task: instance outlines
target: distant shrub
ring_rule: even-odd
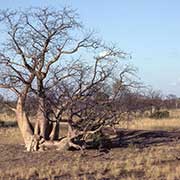
[[[0,120],[0,127],[4,127],[5,122]]]
[[[9,121],[5,122],[5,127],[17,127],[18,125],[16,121]]]
[[[150,115],[150,118],[159,119],[165,118],[169,118],[170,116],[169,111],[156,111],[158,112],[154,112],[154,113]]]
[[[0,127],[17,127],[18,126],[17,122],[13,121],[1,121],[0,119]]]

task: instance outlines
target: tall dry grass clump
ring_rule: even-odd
[[[176,130],[180,130],[180,109],[176,109],[174,110],[170,110],[170,117],[168,118],[163,118],[159,119],[144,117],[135,118],[129,121],[124,122],[120,122],[119,127],[127,129],[145,130],[167,130],[171,131]]]

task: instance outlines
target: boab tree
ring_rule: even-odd
[[[60,10],[54,10],[46,8],[34,8],[22,11],[6,10],[0,12],[0,21],[3,25],[4,31],[6,33],[5,40],[1,45],[0,54],[1,81],[0,86],[2,88],[6,88],[14,92],[17,96],[17,104],[15,109],[12,108],[16,113],[18,125],[23,136],[27,150],[37,150],[41,147],[41,143],[44,146],[54,145],[60,148],[66,145],[72,146],[71,137],[64,140],[59,141],[57,136],[58,132],[59,118],[52,120],[49,115],[49,108],[47,105],[47,96],[48,92],[52,91],[64,83],[65,79],[67,84],[70,82],[69,78],[75,80],[78,76],[78,87],[73,94],[77,96],[70,97],[77,100],[72,102],[78,102],[79,96],[83,97],[83,93],[87,92],[86,96],[91,92],[93,92],[93,88],[100,86],[108,79],[113,71],[113,66],[117,58],[122,58],[126,54],[114,47],[107,47],[102,42],[95,38],[93,31],[85,31],[83,26],[78,20],[76,12],[71,9],[67,8]],[[38,100],[38,112],[35,121],[35,126],[33,127],[25,111],[25,106],[27,95],[31,92],[35,93]],[[81,60],[83,55],[85,58],[94,59],[94,67],[92,71],[88,71],[91,73],[91,78],[89,78],[88,85],[83,79],[83,71],[78,69],[77,66]],[[61,108],[69,110],[67,114],[72,111],[73,107],[71,102]],[[70,93],[70,89],[66,89],[66,94]],[[61,93],[60,94],[59,99],[64,98]],[[62,114],[62,112],[58,112],[58,117]],[[93,64],[93,61],[88,62]],[[75,63],[69,63],[73,61]]]
[[[95,56],[93,65],[85,65],[78,61],[74,64],[68,65],[67,70],[72,74],[67,78],[63,78],[59,79],[56,75],[56,71],[55,69],[52,83],[57,82],[55,86],[47,93],[48,100],[50,104],[54,107],[51,112],[56,120],[60,122],[64,121],[68,123],[68,135],[69,139],[74,142],[81,141],[81,143],[86,143],[87,138],[101,131],[101,129],[107,126],[114,126],[120,122],[122,113],[116,105],[116,101],[119,100],[119,94],[126,88],[130,88],[135,86],[135,82],[126,78],[131,76],[134,69],[128,66],[124,66],[120,71],[116,71],[117,69],[118,61],[116,61],[111,53],[115,53],[112,50],[102,56]],[[117,80],[118,78],[119,82],[116,86],[116,91],[113,90],[113,85]],[[64,75],[59,77],[65,77]],[[115,79],[114,72],[116,77]]]

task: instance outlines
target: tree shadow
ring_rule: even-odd
[[[123,148],[132,147],[143,148],[153,146],[159,146],[165,144],[171,143],[171,142],[180,140],[180,131],[176,131],[170,132],[172,131],[151,130],[131,130],[119,129],[116,131],[116,135],[113,135],[112,130],[108,129],[105,129],[103,133],[104,133],[106,138],[103,139],[98,147],[105,149],[118,148]],[[89,148],[97,148],[97,146],[94,146],[92,141],[90,144],[89,142]],[[111,134],[110,136],[106,136],[109,134]]]
[[[138,147],[148,147],[154,145],[161,145],[163,144],[172,142],[176,140],[180,139],[180,132],[174,132],[155,130],[148,131],[142,130],[127,130],[129,131],[126,130],[122,131],[118,131],[118,133],[117,138],[112,139],[112,146],[114,147],[118,146],[119,147],[126,147],[130,145],[130,144],[134,145]]]

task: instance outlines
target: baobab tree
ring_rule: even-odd
[[[123,58],[126,54],[114,46],[109,47],[99,40],[92,31],[87,31],[78,19],[78,16],[74,10],[68,8],[64,8],[60,10],[54,10],[46,8],[32,8],[24,11],[6,10],[0,11],[0,21],[6,37],[0,48],[0,66],[1,70],[0,87],[8,89],[15,93],[17,97],[17,103],[16,108],[11,108],[15,111],[18,124],[28,151],[38,150],[41,146],[55,146],[62,149],[65,145],[77,147],[71,140],[75,136],[70,136],[60,141],[57,136],[58,132],[59,118],[63,112],[68,110],[68,114],[72,111],[74,102],[78,102],[84,94],[88,97],[88,93],[93,92],[93,90],[105,82],[112,74],[114,66],[118,59]],[[66,92],[68,99],[74,99],[72,104],[67,101],[61,102],[65,95],[60,92],[58,98],[60,99],[62,110],[57,112],[56,120],[52,120],[49,115],[50,108],[47,102],[47,94],[55,89],[63,86],[65,89],[65,84],[78,82],[74,80],[79,80],[72,96],[70,89],[66,88]],[[38,100],[38,110],[35,122],[34,128],[29,120],[25,109],[26,99],[29,93],[34,93]],[[83,59],[89,59],[84,62],[91,64],[89,71],[85,68],[78,68]],[[86,72],[86,80],[83,72],[87,70],[90,73],[88,78]],[[70,118],[68,122],[73,122]],[[64,102],[68,102],[66,106]]]
[[[56,80],[56,75],[53,76],[54,81],[52,82],[57,82],[56,86],[53,87],[56,89],[51,90],[47,96],[49,97],[50,104],[55,107],[55,111],[52,112],[56,120],[60,121],[66,121],[69,127],[68,132],[71,139],[77,138],[85,141],[88,136],[100,131],[103,127],[108,126],[113,126],[119,123],[121,119],[122,112],[118,110],[121,108],[116,108],[116,101],[120,99],[118,94],[125,88],[129,88],[136,85],[134,81],[127,81],[126,77],[132,73],[133,69],[132,67],[124,67],[120,72],[116,72],[116,79],[113,75],[116,69],[116,63],[109,65],[109,61],[113,60],[108,58],[108,61],[104,61],[105,56],[99,56],[95,58],[95,63],[92,65],[83,65],[79,62],[77,62],[71,66],[68,66],[69,70],[74,75],[70,75],[67,79]],[[115,92],[112,86],[117,79],[119,75],[120,83],[116,85],[116,90]]]

